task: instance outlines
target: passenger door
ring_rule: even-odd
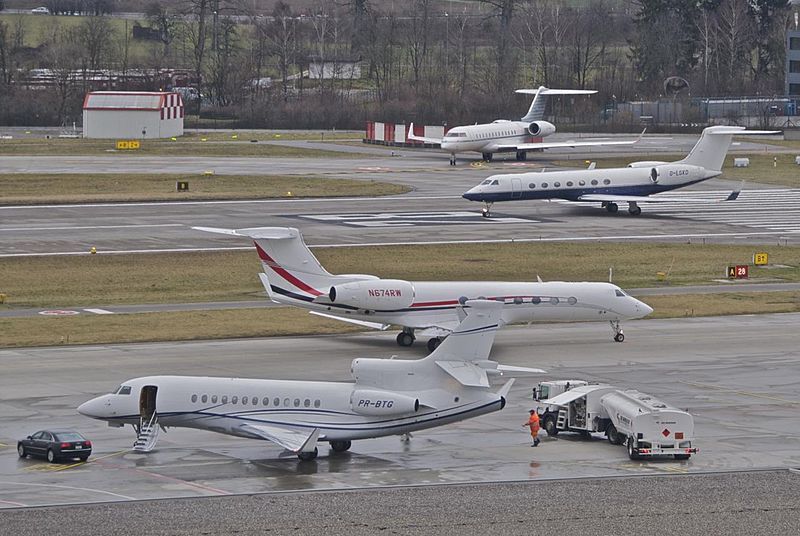
[[[517,178],[513,178],[511,182],[512,186],[512,199],[521,199],[521,179]]]

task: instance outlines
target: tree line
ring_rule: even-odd
[[[166,89],[175,81],[164,73],[185,72],[183,79],[203,96],[196,104],[202,116],[222,118],[242,127],[284,127],[359,128],[368,119],[438,124],[520,117],[529,103],[513,89],[539,86],[599,89],[594,98],[557,101],[553,112],[582,123],[595,121],[598,109],[614,102],[679,96],[773,95],[783,93],[784,41],[791,17],[789,0],[589,0],[582,2],[558,0],[478,0],[468,3],[415,0],[394,3],[383,0],[314,0],[303,10],[279,0],[268,13],[258,12],[250,0],[206,0],[154,1],[146,6],[144,19],[135,23],[106,15],[112,4],[107,0],[47,0],[52,12],[83,12],[79,23],[67,23],[63,17],[20,17],[0,20],[0,121],[4,124],[57,124],[80,120],[80,106],[85,92],[113,82],[114,89]],[[339,75],[334,68],[332,78],[307,78],[312,62],[333,65],[341,61],[358,61],[362,72],[360,80]],[[133,39],[133,25],[146,26],[148,40]],[[31,84],[31,76],[46,69],[47,83]],[[42,26],[38,33],[31,30],[30,18]]]

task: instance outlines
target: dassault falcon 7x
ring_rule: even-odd
[[[187,427],[253,439],[268,440],[298,455],[301,460],[313,460],[318,454],[317,442],[328,442],[333,453],[349,450],[352,440],[403,434],[444,425],[502,409],[514,379],[509,379],[496,393],[490,390],[490,378],[509,372],[541,373],[543,370],[501,365],[488,359],[496,332],[501,321],[502,304],[486,300],[467,301],[468,312],[461,312],[464,319],[444,342],[426,358],[415,360],[355,358],[351,366],[353,382],[297,381],[179,376],[153,376],[127,380],[112,393],[92,399],[79,406],[78,411],[85,416],[106,421],[113,426],[133,425],[137,432],[134,450],[149,451],[154,447],[160,428]]]
[[[610,213],[618,212],[618,203],[624,202],[628,204],[628,212],[634,216],[642,213],[638,203],[674,201],[668,198],[661,198],[651,195],[698,183],[720,175],[724,161],[734,135],[776,134],[780,131],[756,131],[734,126],[712,126],[704,129],[699,139],[686,158],[676,162],[648,161],[633,162],[624,168],[594,169],[594,164],[588,169],[582,170],[492,175],[462,195],[467,200],[485,202],[482,215],[489,218],[492,202],[540,199],[562,199],[575,202],[599,202]],[[740,190],[734,190],[725,201],[731,201],[737,198]]]
[[[590,282],[406,281],[359,274],[333,275],[325,270],[307,247],[298,229],[277,227],[255,228],[237,230],[199,227],[193,229],[252,238],[264,270],[259,276],[272,302],[308,309],[312,314],[384,331],[392,325],[403,326],[396,342],[403,347],[412,345],[419,329],[424,336],[429,336],[428,349],[432,351],[459,323],[455,308],[469,299],[486,298],[503,302],[502,319],[504,324],[539,322],[607,321],[611,323],[615,341],[622,342],[624,337],[619,321],[644,317],[652,312],[651,308],[611,283]]]
[[[520,89],[515,92],[535,95],[527,114],[517,121],[497,120],[491,123],[455,127],[449,130],[442,139],[414,135],[414,124],[410,124],[407,140],[439,145],[442,150],[451,154],[450,165],[455,165],[457,152],[480,152],[486,162],[491,161],[494,153],[503,152],[516,152],[516,160],[522,161],[527,159],[527,151],[555,148],[567,148],[609,145],[631,145],[636,143],[642,138],[627,141],[602,139],[578,141],[570,140],[562,142],[533,142],[531,138],[543,138],[556,133],[556,126],[549,122],[543,120],[546,104],[546,97],[550,95],[588,95],[598,92],[594,90],[551,89],[541,86],[537,89]]]

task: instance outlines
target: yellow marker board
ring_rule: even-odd
[[[116,148],[119,150],[138,150],[140,147],[140,140],[118,140],[116,143]]]
[[[753,256],[753,264],[756,265],[767,265],[768,263],[768,254],[764,252],[765,253],[755,253]]]

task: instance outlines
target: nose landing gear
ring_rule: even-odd
[[[491,209],[492,203],[488,202],[485,202],[485,206],[481,211],[481,216],[485,218],[489,218],[491,215]]]
[[[619,321],[615,320],[610,322],[614,334],[613,341],[620,343],[624,341],[625,337]]]

